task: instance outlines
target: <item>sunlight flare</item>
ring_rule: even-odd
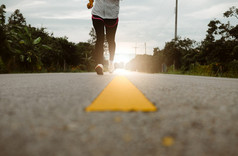
[[[116,69],[114,72],[114,74],[119,75],[128,75],[132,73],[131,71],[124,69]]]

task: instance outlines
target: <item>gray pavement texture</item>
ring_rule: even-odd
[[[153,74],[129,73],[125,75],[137,88],[141,90],[150,101],[158,108],[157,112],[144,113],[140,112],[85,112],[84,108],[88,106],[117,74],[106,74],[102,76],[98,76],[94,73],[52,73],[48,74],[12,74],[0,75],[0,156],[238,156],[238,79],[219,78],[192,76]],[[162,142],[164,137],[169,137],[174,140],[174,144],[167,146]]]

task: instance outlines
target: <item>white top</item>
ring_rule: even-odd
[[[119,8],[120,8],[119,4],[120,0],[95,0],[95,2],[92,12],[93,15],[96,15],[104,19],[114,19],[118,18],[119,12]]]

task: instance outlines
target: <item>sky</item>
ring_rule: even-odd
[[[170,41],[174,38],[175,26],[175,6],[176,0],[121,0],[120,4],[119,23],[116,35],[116,41],[117,45],[116,49],[115,62],[127,62],[137,54],[153,54],[153,48],[158,47],[163,50],[165,43]],[[6,4],[7,17],[17,9],[20,9],[20,11],[26,19],[27,23],[39,28],[42,27],[46,28],[47,32],[52,33],[57,37],[68,37],[69,41],[76,43],[81,42],[87,42],[90,38],[89,33],[92,27],[91,12],[86,6],[89,0],[1,0],[2,4]],[[223,13],[233,6],[238,7],[238,0],[178,0],[178,35],[182,38],[189,38],[200,42],[205,38],[208,27],[208,23],[212,20],[217,19],[223,21],[227,20],[223,17]],[[238,24],[237,19],[231,18],[231,23]]]

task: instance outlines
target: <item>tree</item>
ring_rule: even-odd
[[[77,53],[79,54],[80,58],[79,60],[81,65],[82,66],[84,70],[91,71],[94,69],[94,62],[92,54],[93,49],[94,49],[93,45],[89,44],[90,43],[81,42],[77,44]]]
[[[6,13],[5,9],[6,9],[5,5],[1,5],[0,10],[0,48],[1,52],[3,52],[5,47],[6,34],[5,29],[5,13]]]
[[[33,38],[32,37],[32,33],[31,33],[29,28],[25,26],[24,29],[25,32],[23,32],[20,34],[18,34],[20,39],[19,44],[20,45],[18,50],[20,54],[20,60],[25,66],[26,67],[25,70],[34,70],[41,69],[42,64],[41,60],[41,56],[40,54],[39,47],[42,45],[38,44],[41,42],[41,37]]]
[[[19,25],[23,26],[21,25],[25,26],[26,24],[26,22],[25,17],[24,19],[22,12],[21,14],[19,9],[16,9],[13,14],[12,13],[8,20],[9,25]]]
[[[157,46],[155,49],[154,47],[153,54],[153,72],[162,72],[162,68],[164,64],[165,66],[165,60],[164,51],[159,49]]]
[[[91,37],[88,41],[88,43],[94,46],[95,46],[97,38],[96,35],[95,29],[93,28],[91,28],[89,35]]]
[[[16,63],[17,64],[19,69],[24,71],[28,70],[32,71],[36,70],[41,69],[42,64],[41,59],[39,48],[41,45],[39,44],[41,40],[41,37],[39,37],[33,38],[32,33],[35,30],[31,28],[31,26],[26,26],[26,21],[21,12],[20,14],[20,10],[16,9],[14,12],[9,18],[7,28],[8,33],[7,36],[8,41],[11,43],[10,49],[12,57],[10,62],[14,67]]]
[[[238,8],[237,8],[234,6],[232,7],[222,15],[224,15],[224,17],[229,18],[234,17],[238,19]],[[228,31],[230,35],[236,38],[237,41],[238,39],[238,25],[234,26],[231,26],[231,27]]]
[[[234,17],[238,19],[238,8],[237,8],[234,6],[230,7],[232,8],[228,8],[230,9],[223,14],[225,18],[226,16],[227,18],[230,17]]]
[[[203,56],[207,57],[206,58],[207,64],[216,63],[223,64],[223,66],[234,59],[233,57],[236,55],[236,50],[233,49],[238,45],[238,25],[234,26],[231,26],[229,22],[226,24],[223,23],[218,20],[211,20],[208,26],[207,34],[205,39],[202,43],[202,50]],[[238,17],[238,9],[234,7],[232,7],[222,15],[227,18],[232,17]]]
[[[0,27],[4,27],[5,25],[5,17],[6,19],[5,15],[6,11],[5,12],[6,6],[4,5],[5,4],[1,5],[0,10]]]
[[[5,5],[1,5],[0,10],[0,66],[1,70],[0,72],[5,72],[7,71],[6,66],[7,65],[5,65],[11,56],[10,55],[10,48],[9,48],[10,46],[8,42],[7,38],[6,23],[5,25],[6,15],[5,17],[6,10],[5,12],[6,7]]]
[[[179,37],[177,40],[173,39],[172,41],[166,43],[163,51],[164,53],[165,58],[165,62],[167,65],[168,66],[174,65],[176,69],[179,69],[181,66],[181,51],[180,51],[178,46],[178,42],[180,39]]]
[[[41,70],[41,69],[43,65],[41,59],[42,61],[42,52],[40,51],[43,51],[49,48],[49,46],[40,43],[42,39],[40,35],[44,34],[43,30],[37,29],[33,27],[31,27],[31,25],[27,26],[26,23],[25,19],[18,9],[9,17],[9,22],[7,26],[6,25],[7,33],[7,39],[11,46],[10,47],[10,53],[11,57],[8,64],[9,64],[10,68],[13,68],[13,70],[30,71],[36,71]],[[43,36],[47,36],[47,33],[46,35]]]

